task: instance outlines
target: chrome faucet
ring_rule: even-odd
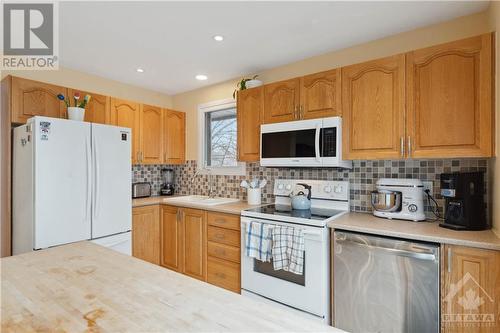
[[[210,170],[209,175],[209,198],[214,198],[216,194],[216,187],[214,183],[214,176]]]
[[[197,176],[200,174],[201,170],[202,169],[197,169],[192,177],[191,176],[190,184],[193,185],[195,181]],[[194,187],[195,186],[191,186],[191,192],[190,190],[191,194],[194,194],[196,193],[193,193]]]

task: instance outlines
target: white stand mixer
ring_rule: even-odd
[[[426,219],[424,208],[424,187],[422,181],[415,179],[403,179],[381,178],[376,183],[377,190],[372,192],[371,202],[374,209],[372,215],[390,219],[400,219],[416,221],[422,221]]]

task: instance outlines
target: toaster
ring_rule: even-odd
[[[137,183],[133,183],[132,186],[132,198],[136,198],[149,197],[151,196],[151,184],[147,182],[139,182]]]

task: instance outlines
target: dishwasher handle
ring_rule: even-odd
[[[342,236],[338,237],[339,236],[335,237],[335,242],[338,244],[352,244],[369,249],[374,250],[379,250],[394,254],[395,255],[407,257],[422,260],[435,261],[437,260],[436,253],[431,249],[420,248],[412,250],[406,250],[376,245],[371,245],[356,239],[350,238],[348,239]]]

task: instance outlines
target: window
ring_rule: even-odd
[[[198,168],[206,172],[223,175],[245,175],[245,164],[237,161],[237,113],[235,101],[231,99],[204,104],[199,106],[199,127],[200,131]]]
[[[236,110],[234,107],[229,109],[209,112],[205,112],[205,142],[206,158],[205,165],[209,167],[233,167],[237,165],[237,158],[236,154],[237,150],[237,143]]]

